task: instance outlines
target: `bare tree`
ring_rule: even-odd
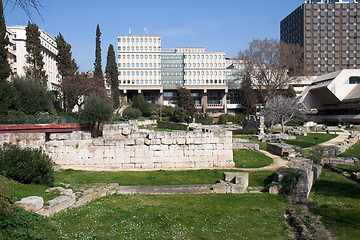
[[[303,65],[303,52],[301,47],[297,45],[288,44],[275,39],[268,39],[266,38],[263,40],[256,39],[249,43],[249,48],[244,51],[239,51],[239,59],[243,60],[245,64],[245,68],[250,74],[253,82],[253,86],[258,90],[264,102],[266,102],[271,98],[279,93],[283,89],[287,87],[290,82],[295,82],[301,76],[306,75]]]
[[[297,98],[286,97],[282,95],[278,95],[268,100],[262,112],[264,116],[266,122],[271,125],[271,127],[275,124],[281,124],[282,128],[282,133],[286,132],[285,131],[285,124],[289,122],[294,119],[303,115],[303,105],[299,103]]]
[[[34,13],[35,14],[39,15],[41,18],[41,11],[44,10],[44,7],[40,1],[41,0],[4,0],[5,5],[9,4],[9,3],[13,5],[13,8],[18,7],[20,7],[28,16],[32,21],[33,19],[32,17]]]

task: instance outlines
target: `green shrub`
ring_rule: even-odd
[[[213,124],[213,117],[210,116],[206,114],[196,114],[195,117],[195,121],[196,123],[200,123],[204,125],[209,125]]]
[[[142,114],[140,110],[136,108],[130,107],[126,108],[123,112],[123,117],[125,117],[127,119],[135,119],[139,118]]]
[[[0,164],[1,174],[12,179],[22,183],[28,184],[32,183],[52,186],[54,182],[53,169],[50,157],[44,153],[43,154],[41,149],[20,148],[19,146],[11,144],[4,144],[0,149]]]
[[[233,133],[235,135],[249,135],[256,134],[257,132],[257,130],[253,129],[237,129],[239,130],[234,130]]]
[[[187,130],[187,126],[183,124],[179,123],[166,122],[160,121],[159,120],[157,127],[161,129],[165,129],[178,130]]]
[[[176,107],[174,111],[174,115],[169,117],[171,118],[170,119],[174,122],[184,122],[186,121],[188,116],[187,117],[186,111],[182,108],[180,108]]]
[[[151,120],[155,120],[160,121],[160,117],[159,117],[156,115],[151,115],[150,118]]]
[[[60,239],[60,235],[59,232],[55,226],[53,226],[50,220],[37,214],[28,212],[23,209],[18,207],[15,207],[10,210],[0,214],[0,239],[15,239],[19,240],[36,239]]]
[[[164,106],[162,110],[162,113],[164,117],[172,117],[174,114],[175,108],[171,106]]]

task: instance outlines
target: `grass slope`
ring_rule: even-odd
[[[86,171],[66,170],[63,170],[55,172],[56,185],[58,185],[60,182],[70,184],[74,187],[78,187],[83,185],[99,183],[119,183],[119,185],[127,186],[144,185],[150,186],[159,185],[172,185],[205,184],[215,184],[218,180],[223,179],[223,172],[228,171],[236,172],[238,170],[202,170],[180,171],[165,171],[133,172],[126,171],[114,172],[96,172]],[[266,177],[272,174],[274,171],[261,171],[257,172],[249,172],[249,186],[264,186]]]
[[[298,147],[305,148],[311,147],[316,145],[316,141],[315,138],[318,138],[317,143],[319,144],[330,140],[338,136],[339,135],[334,134],[314,133],[308,133],[307,136],[296,136],[296,140],[283,140],[287,143]]]
[[[235,162],[235,166],[240,168],[242,164],[244,164],[246,168],[259,168],[267,166],[273,163],[273,159],[269,157],[259,151],[252,151],[246,150],[240,149],[242,150],[233,150],[233,161]]]
[[[284,222],[284,212],[287,205],[284,198],[267,194],[243,194],[239,195],[223,194],[209,195],[163,195],[159,196],[141,195],[112,196],[101,199],[79,209],[73,209],[59,214],[52,218],[58,225],[68,239],[194,239],[282,239],[289,239],[286,226]]]
[[[327,169],[324,169],[319,179],[315,182],[310,195],[310,201],[314,201],[319,203],[319,208],[312,208],[311,211],[315,214],[322,216],[322,221],[330,232],[339,239],[359,239],[360,233],[360,184],[357,183]]]
[[[360,159],[360,140],[359,142],[355,144],[346,151],[343,153],[338,156],[345,157],[358,157],[356,158]]]

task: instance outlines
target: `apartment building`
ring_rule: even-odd
[[[9,33],[10,46],[12,57],[10,58],[11,68],[14,75],[25,76],[26,68],[30,66],[25,45],[26,39],[26,26],[12,26],[6,28]],[[61,78],[57,68],[56,57],[58,52],[55,40],[48,34],[44,30],[40,30],[40,39],[42,46],[42,52],[44,64],[44,69],[48,77],[48,90],[54,90],[59,89],[59,85]]]
[[[353,69],[360,68],[360,3],[354,0],[350,1],[340,0],[308,0],[280,22],[280,37],[282,41],[289,43],[302,45],[304,52],[304,63],[307,71],[315,75],[321,75],[345,69]]]
[[[178,88],[185,87],[190,89],[195,102],[196,108],[200,111],[207,111],[216,115],[227,112],[227,99],[228,87],[226,83],[226,73],[227,63],[224,52],[207,52],[205,48],[188,47],[166,48],[161,48],[161,37],[157,35],[120,35],[118,38],[118,55],[119,87],[122,93],[123,97],[130,99],[138,93],[142,93],[147,101],[167,105],[171,105],[176,106],[178,101]]]

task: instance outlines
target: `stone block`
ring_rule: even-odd
[[[160,145],[161,143],[161,139],[151,139],[151,144],[154,145]]]
[[[230,192],[230,188],[228,184],[224,183],[220,183],[213,185],[213,187],[212,188],[215,193],[226,193]]]
[[[83,140],[87,140],[91,139],[91,133],[83,132],[81,135],[81,139]]]
[[[169,145],[173,144],[173,139],[171,138],[162,138],[161,141],[162,144]]]
[[[138,145],[144,145],[145,141],[145,139],[143,138],[136,138],[135,140],[135,144]]]
[[[239,194],[247,192],[246,191],[247,187],[243,186],[243,185],[232,184],[230,185],[231,187],[231,193],[235,194]]]
[[[27,211],[35,212],[43,208],[44,201],[42,197],[35,196],[31,196],[29,197],[23,198],[19,201],[15,202],[15,205],[20,207],[26,210]]]
[[[135,145],[135,139],[130,138],[126,138],[128,139],[125,139],[124,143],[126,146],[130,146]]]
[[[185,139],[183,138],[179,138],[177,139],[176,140],[176,144],[183,145],[186,143]]]

